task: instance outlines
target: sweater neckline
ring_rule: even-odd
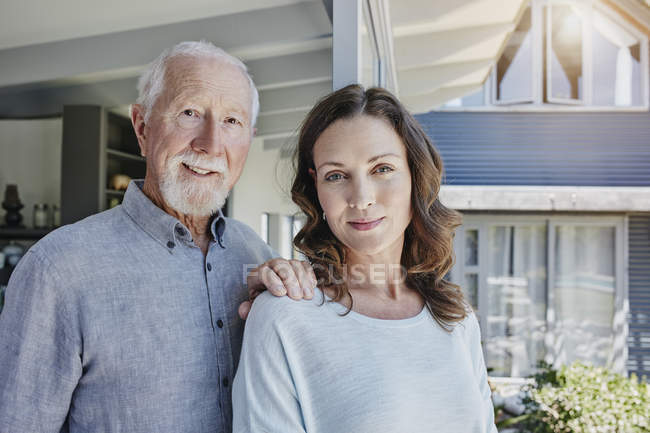
[[[418,324],[429,316],[429,313],[425,305],[420,312],[414,316],[403,319],[383,319],[367,316],[352,310],[348,311],[347,307],[337,302],[332,301],[332,299],[319,288],[315,288],[315,294],[314,299],[322,300],[324,298],[327,307],[333,309],[336,313],[341,315],[345,314],[344,317],[377,327],[396,328],[410,327]]]

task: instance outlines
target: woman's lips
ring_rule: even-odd
[[[350,221],[347,223],[351,225],[351,226],[357,230],[364,231],[370,230],[377,226],[383,221],[384,217],[375,220],[365,221]]]

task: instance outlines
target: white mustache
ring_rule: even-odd
[[[221,158],[213,158],[207,157],[192,151],[186,151],[174,157],[173,161],[178,164],[182,163],[186,165],[196,167],[205,170],[226,174],[228,171],[226,160]]]

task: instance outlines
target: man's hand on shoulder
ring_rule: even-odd
[[[306,299],[311,299],[314,293],[314,289],[317,285],[317,279],[310,263],[306,261],[294,260],[288,260],[281,258],[275,258],[268,261],[254,269],[248,274],[247,281],[249,293],[249,300],[241,304],[238,311],[241,318],[245,320],[247,317],[254,299],[265,290],[267,290],[276,296],[284,296],[286,295],[295,300]]]

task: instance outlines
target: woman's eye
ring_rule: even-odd
[[[393,168],[389,166],[381,166],[377,168],[376,171],[380,173],[385,173],[392,172],[393,170]]]
[[[191,109],[185,109],[182,114],[188,117],[198,117],[198,113],[195,110]]]
[[[230,117],[226,119],[226,123],[233,125],[239,125],[242,123],[236,118]]]
[[[334,181],[342,179],[343,177],[341,173],[334,173],[325,177],[325,180],[328,181]]]

